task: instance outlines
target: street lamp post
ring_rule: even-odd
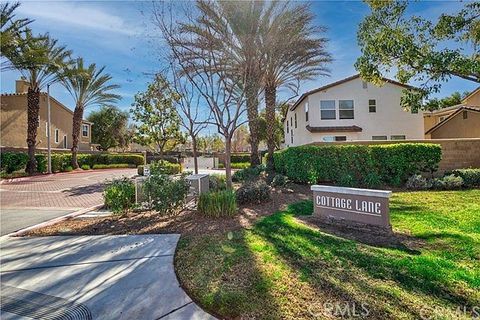
[[[50,175],[52,173],[51,160],[51,118],[50,97],[50,84],[47,84],[47,147],[48,151],[47,160],[47,171]]]

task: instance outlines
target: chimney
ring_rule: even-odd
[[[29,82],[24,79],[18,79],[20,80],[16,80],[16,92],[17,94],[26,93],[28,92]]]

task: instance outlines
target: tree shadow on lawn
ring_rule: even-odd
[[[245,231],[229,232],[206,236],[192,235],[182,237],[179,242],[175,256],[175,269],[181,285],[194,301],[198,302],[204,309],[223,319],[256,318],[269,319],[280,319],[279,308],[275,298],[269,292],[270,283],[261,270],[257,268],[257,263],[245,240]]]
[[[401,311],[417,318],[421,315],[423,304],[437,300],[441,301],[445,306],[468,306],[479,305],[472,286],[475,281],[473,272],[463,270],[452,262],[430,254],[414,255],[398,249],[377,248],[357,244],[356,242],[325,234],[299,223],[293,218],[292,213],[298,212],[292,206],[288,213],[282,212],[265,218],[257,224],[253,231],[271,243],[280,256],[294,268],[301,271],[305,279],[313,285],[321,288],[326,287],[351,301],[368,301],[373,313],[394,316],[399,316],[391,313],[394,304],[393,313]],[[459,287],[458,280],[463,280],[471,285]],[[458,275],[463,272],[463,277]],[[305,210],[299,212],[305,214]]]

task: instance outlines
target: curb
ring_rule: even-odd
[[[50,220],[16,231],[6,235],[3,237],[16,237],[21,236],[30,231],[40,228],[52,225],[62,221],[70,219],[86,213],[92,211],[100,209],[105,205],[101,204],[99,205],[94,206],[87,208],[81,209],[71,213],[65,215],[60,217],[54,218]]]

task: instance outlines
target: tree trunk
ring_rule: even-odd
[[[36,142],[37,130],[39,125],[39,121],[40,95],[40,91],[38,87],[33,89],[29,87],[27,94],[27,139],[28,153],[29,159],[26,168],[26,172],[30,175],[34,174],[37,170],[37,163],[35,157]]]
[[[197,174],[198,174],[198,167],[197,150],[197,142],[196,137],[193,133],[191,136],[192,140],[192,147],[194,162],[194,173]]]
[[[73,119],[72,140],[72,165],[73,169],[77,169],[79,168],[77,155],[78,155],[78,148],[81,131],[81,127],[83,116],[84,109],[82,105],[77,105],[74,111]]]
[[[273,133],[275,130],[275,117],[276,95],[276,86],[266,86],[265,89],[266,114],[266,128],[268,133],[267,138],[267,145],[268,149],[267,160],[267,173],[271,176],[274,170],[273,156],[275,149],[275,138]]]
[[[230,136],[225,138],[225,165],[226,181],[227,187],[228,189],[232,189],[232,182],[231,163],[231,138]]]
[[[246,99],[247,115],[249,127],[250,135],[250,147],[251,145],[250,162],[251,166],[256,166],[260,164],[260,158],[258,148],[259,142],[258,131],[259,133],[258,118],[258,105],[257,90],[251,84],[249,87],[247,82],[246,95]],[[256,79],[252,81],[257,81]]]

